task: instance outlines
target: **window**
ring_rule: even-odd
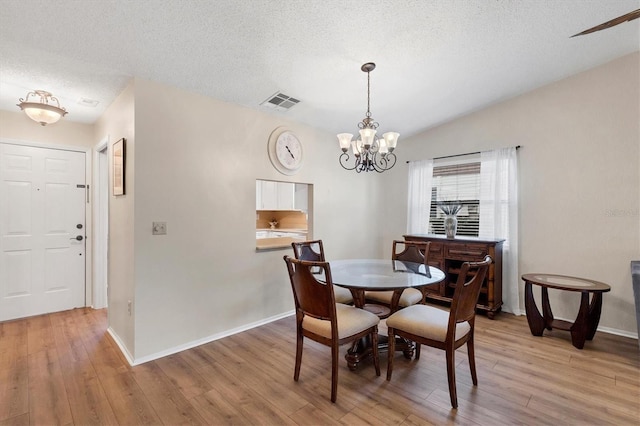
[[[456,235],[478,237],[479,231],[480,217],[479,213],[480,195],[480,160],[478,155],[468,155],[434,161],[433,168],[429,222],[430,226],[429,233],[445,235],[444,222],[445,215],[438,206],[438,202],[447,201],[457,201],[462,207],[457,215],[458,223]]]
[[[518,280],[518,184],[517,147],[509,147],[468,155],[445,158],[411,161],[409,165],[408,188],[407,233],[417,235],[427,233],[444,234],[444,215],[436,204],[441,201],[458,202],[463,208],[458,214],[457,236],[470,237],[475,236],[487,239],[503,239],[503,310],[520,315]]]

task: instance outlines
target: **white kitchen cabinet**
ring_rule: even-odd
[[[299,184],[298,183],[294,184],[294,188],[295,186],[294,195],[294,210],[300,210],[304,212],[308,212],[308,191],[309,185],[305,184]]]
[[[295,210],[294,201],[295,184],[286,182],[265,181],[257,180],[256,183],[256,210]]]
[[[277,190],[278,182],[270,181],[263,181],[262,186],[262,210],[278,210],[278,203]]]
[[[276,187],[277,193],[277,202],[278,210],[294,210],[294,184],[292,183],[278,182]]]
[[[261,180],[256,180],[256,210],[261,210],[262,208],[262,187],[263,181]]]

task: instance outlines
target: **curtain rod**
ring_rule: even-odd
[[[461,156],[470,155],[479,154],[482,152],[480,151],[476,151],[478,152],[473,152],[461,154],[451,155],[438,157],[434,157],[433,160],[439,159],[443,159]],[[522,146],[518,145],[514,147],[517,150]],[[412,161],[408,160],[406,162],[407,164],[411,162]]]

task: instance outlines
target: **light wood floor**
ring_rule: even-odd
[[[494,321],[478,316],[476,344],[479,385],[472,387],[464,346],[457,353],[458,410],[450,408],[443,352],[424,347],[421,359],[408,361],[398,352],[392,382],[385,381],[386,353],[381,358],[382,376],[376,377],[370,361],[351,373],[341,357],[337,404],[330,403],[330,361],[328,348],[306,340],[300,382],[293,382],[295,331],[292,317],[139,366],[130,367],[106,332],[106,311],[79,309],[0,324],[0,424],[70,425],[109,424],[268,424],[272,425],[369,424],[420,425],[433,424],[528,425],[602,424],[623,425],[640,424],[640,366],[637,340],[600,333],[580,351],[572,346],[567,332],[546,332],[543,338],[531,336],[525,318],[500,313]]]

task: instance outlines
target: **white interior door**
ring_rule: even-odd
[[[85,153],[19,145],[0,143],[0,321],[85,306],[85,244],[86,238],[85,215],[86,198],[85,179]]]

